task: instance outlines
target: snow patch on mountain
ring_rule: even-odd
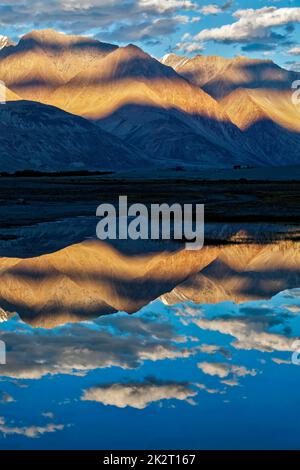
[[[12,44],[12,43],[8,37],[6,36],[0,35],[0,50]]]

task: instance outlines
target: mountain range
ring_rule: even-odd
[[[131,169],[134,161],[146,167],[150,165],[149,161],[138,153],[136,149],[126,144],[120,139],[108,133],[93,123],[78,116],[72,115],[52,106],[22,100],[20,101],[10,101],[0,107],[0,126],[1,134],[0,167],[2,172],[14,173],[17,169],[19,171],[32,170],[42,172],[62,171],[61,172],[86,170],[95,171],[99,170],[100,165],[107,170]],[[101,162],[98,161],[101,154]]]
[[[269,60],[254,60],[241,57],[231,59],[201,56],[190,58],[169,54],[159,61],[134,45],[120,47],[88,38],[66,35],[49,29],[27,33],[16,45],[0,40],[0,80],[5,83],[7,104],[0,107],[0,126],[3,131],[0,136],[0,171],[13,171],[24,169],[59,171],[78,169],[101,170],[115,170],[137,168],[186,166],[193,168],[231,168],[235,165],[250,166],[299,165],[300,129],[298,109],[291,102],[291,83],[300,78],[300,74],[284,70]]]
[[[197,55],[192,58],[181,56],[174,54],[168,54],[162,58],[161,62],[166,65],[170,66],[189,81],[199,87],[218,100],[224,98],[238,88],[257,89],[291,90],[291,82],[299,79],[299,73],[283,69],[270,60],[251,59],[246,57],[236,57],[232,59],[215,56],[211,56]]]

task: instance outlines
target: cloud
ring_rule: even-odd
[[[296,305],[283,305],[282,308],[288,311],[294,315],[298,315],[300,312],[300,306]]]
[[[22,379],[36,379],[49,374],[84,375],[91,370],[113,367],[119,367],[123,369],[134,369],[140,366],[144,361],[155,361],[188,357],[197,353],[197,348],[188,348],[184,346],[187,338],[177,335],[172,326],[158,319],[150,321],[147,317],[143,318],[116,315],[108,317],[103,317],[91,325],[87,323],[85,324],[67,325],[56,330],[50,330],[43,334],[40,330],[32,330],[28,327],[20,325],[18,331],[3,331],[0,336],[9,348],[8,363],[0,368],[0,376]]]
[[[189,42],[183,41],[176,44],[175,50],[180,51],[181,51],[186,54],[193,54],[202,52],[204,50],[204,46],[202,43],[196,42]]]
[[[229,10],[227,9],[231,8],[232,5],[233,7],[234,1],[235,0],[228,0],[221,6],[221,10],[224,11]]]
[[[224,391],[216,389],[214,389],[210,388],[203,384],[197,383],[194,385],[201,390],[202,390],[210,394],[223,394],[224,392]]]
[[[278,358],[272,358],[272,361],[277,364],[280,365],[292,365],[292,361],[290,360],[286,360]]]
[[[205,15],[216,15],[223,12],[227,10],[232,6],[233,2],[234,1],[230,0],[228,1],[222,5],[211,4],[204,6],[199,11]]]
[[[294,56],[300,56],[300,47],[294,47],[287,51],[288,54]]]
[[[203,29],[197,34],[187,40],[178,43],[176,49],[188,54],[196,53],[203,50],[207,41],[213,41],[223,43],[238,43],[245,44],[242,49],[246,52],[259,51],[269,51],[273,48],[280,42],[286,46],[294,43],[287,37],[294,32],[294,25],[300,22],[300,8],[293,7],[289,8],[266,7],[259,9],[241,9],[236,11],[233,15],[235,21],[231,24],[226,24],[217,28]],[[201,11],[203,15],[213,14],[217,14],[227,9],[231,6],[230,2],[222,6],[212,4],[202,7]],[[273,30],[280,27],[286,27],[283,33]]]
[[[200,22],[202,18],[199,16],[195,17],[192,17],[190,21],[192,22],[190,23],[195,23]]]
[[[160,382],[152,379],[148,381],[132,383],[116,383],[97,386],[85,390],[81,399],[84,401],[95,401],[107,406],[114,406],[120,408],[124,408],[129,407],[139,409],[143,409],[155,402],[166,400],[174,399],[183,401],[187,401],[196,395],[197,395],[197,391],[191,388],[189,384],[172,382]]]
[[[197,349],[203,353],[212,355],[218,353],[222,354],[224,356],[229,359],[231,359],[231,355],[230,351],[225,348],[221,346],[210,344],[211,345],[205,344],[203,344],[197,347]]]
[[[240,386],[238,385],[240,385],[238,381],[239,380],[233,379],[228,379],[221,381],[221,383],[230,387]]]
[[[212,40],[218,42],[231,42],[235,43],[244,42],[252,42],[256,40],[274,40],[274,34],[271,28],[283,26],[288,26],[296,23],[300,23],[300,8],[293,7],[288,8],[265,7],[260,9],[245,9],[237,10],[232,16],[238,20],[231,24],[227,24],[217,28],[205,29],[201,31],[195,36],[195,40],[200,41],[207,41]]]
[[[0,26],[5,29],[10,27],[18,35],[36,27],[40,29],[51,27],[70,33],[81,34],[89,34],[106,37],[113,41],[121,40],[125,42],[130,41],[134,37],[138,38],[138,29],[148,27],[151,35],[168,35],[176,31],[175,23],[180,26],[180,16],[186,12],[195,12],[199,9],[197,3],[190,0],[126,0],[122,1],[116,0],[91,0],[87,2],[82,0],[50,0],[41,6],[40,0],[31,0],[27,2],[15,2],[12,6],[0,5]],[[142,31],[140,40],[143,40],[146,33]],[[156,26],[150,27],[156,20]],[[158,25],[164,23],[164,27]]]
[[[140,23],[132,24],[121,24],[109,32],[102,32],[98,35],[99,39],[107,41],[127,42],[128,41],[151,41],[155,38],[170,35],[176,32],[180,25],[187,23],[190,19],[186,16],[180,15],[182,16],[176,16],[169,18],[159,18],[152,20],[147,20]]]
[[[50,412],[44,412],[43,411],[42,416],[48,419],[54,419],[54,413]]]
[[[210,345],[204,344],[199,346],[199,350],[203,353],[210,354],[215,354],[220,351],[220,346],[216,345]]]
[[[255,319],[251,317],[237,317],[233,318],[222,318],[209,320],[205,319],[195,319],[194,323],[198,325],[201,329],[212,331],[217,331],[224,334],[233,336],[236,340],[231,345],[237,349],[258,350],[263,352],[284,351],[294,351],[293,346],[295,338],[290,338],[283,335],[266,331],[270,327],[274,325],[272,318],[262,317]]]
[[[33,426],[21,427],[12,425],[8,425],[3,417],[0,417],[0,431],[5,435],[11,435],[15,434],[24,436],[28,438],[37,438],[44,434],[50,433],[54,433],[54,432],[63,430],[65,427],[64,425],[60,424],[49,423],[48,425],[44,426]]]
[[[162,14],[168,12],[172,11],[173,12],[181,9],[184,10],[195,10],[198,8],[195,2],[188,0],[163,0],[165,1],[157,0],[138,0],[137,3],[138,8],[142,11],[149,11]]]
[[[12,396],[5,392],[1,392],[3,393],[0,393],[0,403],[3,404],[15,402],[15,400]]]
[[[204,6],[199,10],[205,15],[215,15],[222,12],[222,11],[221,7],[215,4],[211,4],[209,5]]]
[[[202,362],[197,364],[197,367],[204,373],[211,376],[217,376],[220,378],[225,378],[232,374],[237,377],[254,376],[257,374],[257,371],[253,369],[251,370],[246,369],[244,366],[238,366],[225,363],[216,363]]]

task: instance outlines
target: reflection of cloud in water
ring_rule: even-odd
[[[278,358],[272,358],[272,361],[277,364],[280,365],[291,365],[292,363],[292,361],[282,359]]]
[[[37,379],[47,375],[65,374],[82,376],[93,370],[109,368],[115,366],[126,370],[137,369],[147,361],[187,359],[198,354],[223,356],[223,360],[215,360],[210,363],[206,360],[198,361],[203,371],[221,378],[246,376],[254,371],[242,367],[224,364],[224,356],[230,362],[232,355],[230,348],[268,352],[292,352],[295,338],[289,325],[290,319],[298,319],[286,309],[288,305],[296,306],[297,290],[277,296],[270,303],[262,302],[249,303],[238,306],[234,304],[226,304],[214,306],[199,306],[192,304],[167,307],[158,302],[142,310],[138,315],[130,316],[122,313],[79,324],[71,324],[51,330],[33,329],[16,319],[3,323],[4,327],[0,335],[0,339],[7,343],[9,362],[0,369],[0,376],[23,379]],[[219,333],[236,339],[229,339],[231,346],[218,345],[215,338],[210,344],[203,336],[203,332]],[[192,325],[199,327],[199,338],[196,330],[190,331]],[[275,306],[280,302],[285,304],[283,308]]]
[[[265,352],[280,351],[293,351],[294,338],[289,338],[283,335],[267,332],[263,329],[272,325],[272,323],[268,325],[264,322],[251,321],[247,318],[238,317],[240,318],[231,318],[211,320],[204,319],[194,320],[195,324],[204,330],[216,331],[228,335],[232,336],[237,339],[232,344],[236,349],[257,350]]]
[[[244,366],[239,366],[223,363],[215,363],[203,362],[197,364],[198,368],[204,373],[211,376],[216,376],[220,378],[225,378],[231,375],[238,377],[244,377],[248,375],[253,376],[257,375],[257,371],[253,369],[251,370],[246,369]]]
[[[297,367],[291,364],[291,348],[296,336],[300,334],[300,319],[295,310],[300,304],[300,289],[281,293],[268,301],[249,302],[238,305],[230,302],[214,305],[198,305],[191,302],[170,307],[157,300],[132,316],[120,313],[79,324],[70,324],[49,330],[32,328],[15,317],[2,323],[0,337],[6,341],[8,364],[0,368],[2,391],[12,396],[15,401],[1,404],[0,439],[2,434],[6,434],[5,446],[23,445],[25,438],[41,437],[38,439],[26,439],[25,443],[36,447],[59,446],[67,437],[74,447],[99,448],[99,441],[106,450],[113,440],[118,445],[135,446],[137,442],[141,448],[149,444],[148,437],[140,432],[141,427],[147,425],[153,444],[158,448],[162,443],[177,442],[188,447],[192,441],[195,448],[209,446],[212,441],[216,445],[232,447],[232,443],[240,442],[242,447],[252,446],[254,441],[265,447],[272,441],[272,433],[276,426],[284,426],[284,430],[279,430],[286,446],[293,441],[293,436],[299,428],[298,398],[299,376]],[[288,419],[293,432],[289,432],[278,415]],[[15,385],[28,386],[24,390]],[[18,422],[11,421],[17,415]]]
[[[197,395],[197,391],[192,388],[189,384],[172,382],[160,382],[153,379],[146,380],[148,381],[137,383],[119,383],[107,384],[99,386],[95,386],[84,391],[84,393],[81,399],[85,401],[93,401],[102,403],[104,405],[109,405],[121,408],[130,407],[138,409],[143,409],[150,405],[151,403],[166,400],[174,399],[188,402],[192,404],[191,398]]]
[[[0,431],[5,435],[13,435],[15,434],[24,436],[28,438],[37,438],[45,434],[50,433],[54,433],[58,431],[62,431],[66,426],[59,424],[50,423],[44,426],[31,425],[29,426],[16,426],[13,424],[7,424],[5,419],[2,417],[0,417]]]
[[[299,289],[295,289],[274,297],[269,304],[256,302],[256,303],[241,304],[239,307],[232,305],[236,312],[230,315],[222,313],[221,315],[215,315],[211,318],[204,318],[203,311],[203,307],[188,305],[188,316],[184,306],[175,307],[176,315],[180,315],[182,310],[185,317],[185,323],[189,315],[191,322],[198,326],[201,330],[210,331],[232,336],[235,340],[231,344],[235,349],[254,350],[265,352],[290,352],[294,351],[294,346],[295,336],[291,336],[292,331],[286,323],[289,319],[295,315],[289,315],[289,306],[285,304],[279,308],[277,304],[281,301],[288,300],[294,301],[299,298]],[[277,329],[279,325],[285,334],[271,331],[273,327]],[[295,311],[295,304],[292,302],[292,310]],[[197,314],[199,309],[199,317]]]
[[[94,323],[89,323],[70,325],[46,332],[42,330],[33,330],[21,323],[17,323],[19,331],[3,331],[0,336],[9,348],[9,359],[7,364],[0,369],[0,375],[15,378],[36,379],[48,374],[54,375],[58,374],[79,375],[85,374],[91,370],[116,366],[125,369],[133,369],[139,367],[145,360],[154,361],[166,359],[186,358],[197,353],[195,348],[188,348],[183,346],[188,339],[176,334],[172,325],[162,321],[152,322],[147,319],[115,315]]]
[[[2,404],[11,403],[15,402],[14,398],[9,394],[5,392],[0,392],[0,403]]]

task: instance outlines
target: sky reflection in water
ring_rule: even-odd
[[[91,322],[80,323],[47,330],[33,329],[15,317],[1,324],[1,338],[7,345],[7,366],[0,366],[0,449],[54,449],[58,448],[95,449],[145,449],[300,448],[300,414],[299,407],[300,367],[291,363],[295,339],[300,336],[300,289],[280,293],[269,301],[249,302],[238,306],[232,303],[205,306],[189,303],[169,307],[157,300],[132,316],[122,313],[99,318]]]

